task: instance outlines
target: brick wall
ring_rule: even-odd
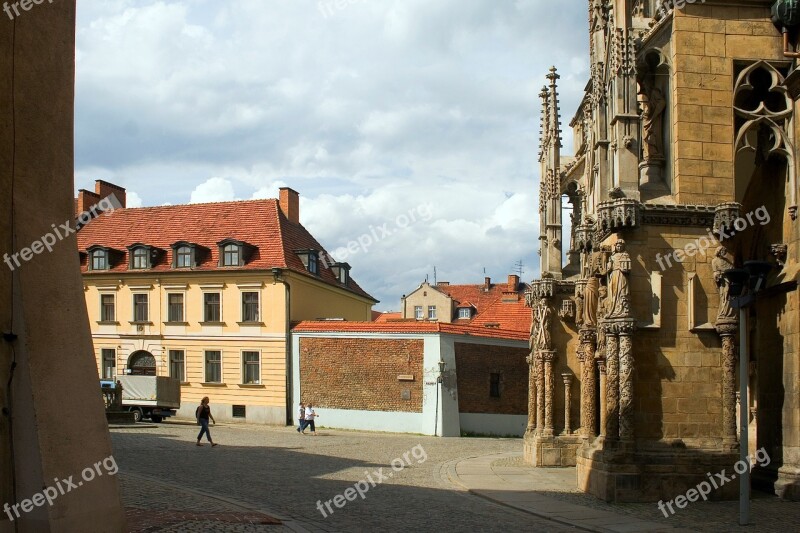
[[[473,344],[455,343],[455,350],[458,388],[459,411],[463,413],[483,413],[523,415],[527,414],[528,382],[528,365],[525,360],[527,353],[527,349]],[[500,398],[490,396],[490,377],[492,373],[500,373]]]
[[[423,356],[424,346],[421,340],[345,338],[300,338],[300,374],[302,399],[322,408],[414,412],[422,412],[423,368]],[[415,381],[399,381],[399,375],[413,375]],[[409,399],[403,399],[404,390],[409,395]]]

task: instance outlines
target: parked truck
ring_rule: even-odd
[[[101,380],[102,389],[115,387],[118,379],[123,388],[122,403],[123,410],[133,412],[137,423],[144,418],[150,418],[151,422],[160,423],[165,417],[176,416],[176,410],[180,408],[181,389],[179,379],[161,376],[120,375],[114,380]]]

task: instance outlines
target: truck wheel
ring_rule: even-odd
[[[139,408],[135,408],[131,411],[134,413],[134,420],[136,423],[140,423],[143,418],[143,413],[141,409]]]
[[[151,421],[155,423],[159,423],[163,421],[163,417],[158,415],[151,415]]]

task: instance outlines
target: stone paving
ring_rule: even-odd
[[[449,476],[456,482],[475,493],[510,505],[592,530],[609,532],[640,531],[658,532],[665,531],[736,532],[779,532],[800,531],[800,503],[783,501],[772,495],[754,491],[751,503],[751,526],[738,527],[738,501],[714,502],[694,502],[666,518],[655,503],[639,503],[609,504],[577,490],[575,486],[575,468],[535,468],[525,464],[520,451],[506,454],[468,458],[449,464]]]
[[[437,438],[421,436],[320,429],[317,437],[299,435],[293,428],[230,425],[211,428],[217,447],[195,447],[196,425],[172,422],[160,426],[112,429],[115,456],[119,465],[124,499],[132,530],[183,532],[208,531],[232,532],[335,531],[506,531],[516,529],[557,532],[582,530],[620,533],[629,531],[778,532],[800,531],[800,503],[788,502],[754,491],[751,526],[741,529],[737,524],[738,502],[695,502],[667,519],[655,504],[608,504],[575,489],[575,468],[536,469],[522,463],[520,439]],[[164,511],[158,521],[143,509]],[[282,525],[265,525],[271,516],[281,521]],[[361,487],[363,498],[353,489]]]
[[[576,529],[474,496],[442,479],[440,465],[459,458],[520,450],[520,439],[447,439],[410,435],[355,432],[320,429],[318,436],[300,435],[292,428],[275,428],[259,426],[216,426],[211,429],[217,448],[194,446],[198,426],[171,422],[148,428],[111,429],[114,452],[123,481],[123,499],[127,507],[137,499],[141,508],[147,505],[147,489],[135,488],[141,479],[151,480],[173,495],[161,495],[151,504],[173,497],[176,510],[204,508],[211,512],[230,512],[231,508],[193,493],[187,496],[182,489],[188,488],[212,497],[224,497],[242,513],[260,511],[283,521],[283,526],[257,526],[242,524],[218,524],[210,529],[191,522],[148,531],[267,531],[290,527],[312,531],[507,531],[521,528],[526,530],[561,532]],[[360,481],[364,498],[347,491]],[[318,500],[328,516],[323,516],[317,507]],[[376,483],[363,491],[370,478]],[[331,514],[324,506],[330,500]]]

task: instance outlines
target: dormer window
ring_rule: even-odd
[[[470,319],[471,317],[471,308],[467,307],[463,308],[459,308],[458,311],[458,318],[461,319]]]
[[[109,270],[113,267],[117,260],[121,257],[122,253],[111,248],[100,246],[92,246],[87,248],[88,260],[88,268],[92,271],[98,271]]]
[[[219,266],[244,266],[249,258],[249,256],[254,249],[254,247],[246,243],[232,239],[227,239],[218,243],[220,254]]]
[[[308,249],[306,250],[297,250],[296,252],[299,257],[307,271],[315,275],[319,275],[319,251],[312,249]]]
[[[173,268],[196,268],[206,255],[209,249],[193,243],[182,241],[172,244],[173,256],[173,260],[172,264]]]
[[[146,245],[140,243],[136,243],[128,247],[129,257],[130,259],[129,268],[133,270],[151,269],[156,263],[161,251],[160,249],[155,247]]]
[[[348,285],[350,278],[349,273],[351,266],[347,263],[334,263],[331,267],[331,269],[334,274],[339,282],[344,285]]]

